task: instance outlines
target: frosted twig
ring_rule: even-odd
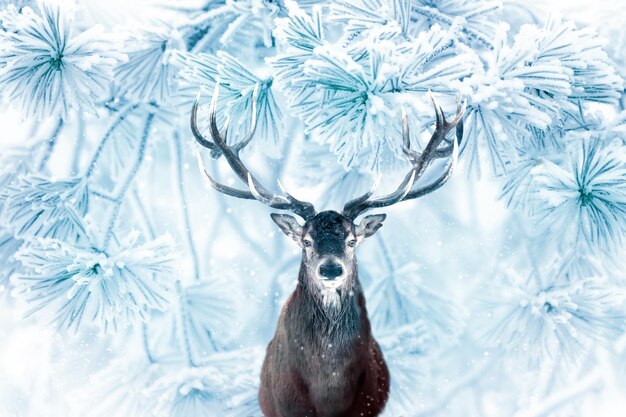
[[[141,323],[142,329],[142,342],[144,351],[146,355],[147,359],[151,364],[155,362],[155,361],[150,350],[149,343],[149,338],[148,333],[147,326],[145,322]]]
[[[387,270],[388,274],[391,275],[395,269],[395,266],[392,258],[383,236],[384,233],[381,230],[377,235],[378,242],[379,242]]]
[[[55,148],[60,132],[64,124],[63,120],[60,116],[54,129],[53,132],[48,140],[46,150],[38,166],[38,170],[44,169]]]
[[[105,192],[96,189],[92,189],[91,191],[90,189],[90,195],[93,196],[100,198],[107,201],[115,203],[119,201],[117,198]]]
[[[454,24],[454,20],[449,16],[445,15],[435,8],[426,6],[413,6],[411,10],[417,14],[446,26],[451,26]],[[467,35],[471,39],[476,41],[486,48],[493,48],[491,41],[482,34],[470,28],[464,27],[460,30]],[[486,8],[485,13],[489,12],[490,10]]]
[[[195,367],[196,365],[194,361],[193,356],[187,325],[189,315],[187,309],[187,299],[184,293],[180,280],[177,280],[176,284],[176,288],[179,299],[180,308],[179,309],[179,323],[181,334],[181,338],[183,346],[183,350],[188,366]]]
[[[182,351],[184,352],[188,366],[197,366],[194,361],[187,326],[188,319],[189,315],[186,307],[187,303],[187,299],[184,293],[180,280],[176,280],[176,285],[177,295],[179,299],[178,319],[181,332],[180,339]],[[153,239],[156,235],[155,230],[149,219],[148,213],[139,196],[135,189],[133,191],[133,195],[135,202],[148,231]],[[155,361],[150,351],[148,343],[147,327],[144,327],[143,343],[146,354],[151,363]],[[215,347],[215,345],[211,335],[208,336]]]
[[[145,155],[145,151],[147,142],[155,113],[150,112],[148,116],[146,122],[137,153],[136,159],[134,164],[116,196],[116,200],[110,220],[105,235],[102,248],[106,251],[113,235],[114,228],[125,196],[127,191],[138,172]]]
[[[100,142],[97,149],[88,166],[88,168],[85,174],[85,177],[90,178],[93,173],[98,161],[105,146],[112,134],[126,118],[129,114],[139,106],[139,103],[128,106],[126,109],[121,110],[117,117],[106,132]]]
[[[539,403],[526,410],[516,413],[513,417],[541,417],[546,415],[574,399],[579,398],[593,389],[602,381],[602,377],[600,369],[595,369],[584,378],[578,382],[548,397]]]
[[[190,20],[176,29],[181,30],[195,27],[199,27],[217,18],[221,18],[224,14],[229,13],[233,13],[233,7],[229,4],[225,4],[221,6],[210,10]]]
[[[446,407],[454,396],[462,390],[470,385],[481,376],[487,369],[491,362],[487,361],[462,378],[457,383],[453,385],[436,400],[436,402],[429,407],[414,414],[412,417],[431,417]]]
[[[76,142],[73,154],[71,166],[71,175],[77,175],[80,161],[80,157],[82,152],[85,140],[85,122],[83,117],[79,117],[77,124],[78,124]]]
[[[147,211],[136,189],[133,189],[132,196],[139,211],[141,216],[140,217],[144,225],[145,230],[151,239],[155,239],[156,235],[155,231]],[[149,335],[147,325],[144,321],[142,324],[142,344],[147,360],[151,363],[155,363],[156,361],[153,356],[149,346]]]
[[[186,194],[183,169],[183,160],[181,139],[177,131],[174,134],[175,159],[176,177],[178,193],[183,216],[184,231],[190,252],[191,252],[195,280],[200,280],[200,275],[199,262],[195,244],[191,230],[192,230],[191,221],[189,213],[189,207]]]

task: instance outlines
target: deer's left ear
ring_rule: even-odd
[[[363,218],[360,223],[356,228],[356,233],[358,237],[362,238],[366,238],[372,236],[381,226],[386,217],[386,214],[377,214],[375,215],[370,215]]]
[[[296,219],[292,216],[285,214],[272,213],[270,215],[272,219],[286,235],[292,238],[295,242],[300,242],[302,236],[303,228],[299,224]]]

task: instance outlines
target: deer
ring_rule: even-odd
[[[201,146],[210,150],[214,159],[224,157],[233,172],[246,186],[237,188],[218,182],[206,169],[200,154],[196,151],[199,167],[211,186],[220,193],[240,199],[255,200],[279,211],[270,215],[280,230],[301,248],[302,256],[296,287],[282,308],[274,336],[268,345],[261,371],[258,399],[264,417],[373,417],[381,414],[389,397],[390,374],[380,347],[372,334],[363,289],[359,281],[355,249],[366,239],[375,234],[382,226],[387,214],[367,214],[357,225],[356,218],[373,209],[379,209],[429,194],[444,185],[452,175],[458,156],[458,150],[463,134],[463,117],[466,105],[457,99],[457,112],[452,121],[447,122],[442,109],[430,94],[435,109],[436,123],[434,133],[421,152],[411,149],[407,113],[402,108],[402,150],[411,167],[394,192],[374,198],[377,181],[368,192],[347,202],[341,212],[330,210],[317,212],[312,203],[299,200],[285,191],[279,181],[280,194],[270,191],[250,172],[240,157],[240,152],[250,143],[256,131],[258,84],[253,93],[251,120],[242,139],[227,145],[227,128],[222,132],[217,125],[217,106],[220,84],[218,78],[212,97],[209,116],[210,140],[204,137],[197,126],[198,96],[193,104],[190,121],[192,134]],[[442,174],[426,185],[416,185],[432,162],[441,158],[449,158]],[[456,133],[451,140],[447,136],[454,128]]]

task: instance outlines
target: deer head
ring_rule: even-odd
[[[287,236],[291,237],[302,249],[302,264],[306,271],[300,276],[301,284],[309,287],[311,293],[320,295],[325,306],[333,305],[339,306],[342,293],[348,293],[355,284],[356,259],[355,252],[356,246],[366,238],[372,235],[381,227],[386,215],[382,214],[367,216],[357,225],[349,218],[335,211],[324,211],[317,214],[302,226],[298,222],[294,217],[287,214],[270,214],[273,220]]]
[[[412,166],[395,191],[390,194],[373,198],[376,185],[369,192],[346,203],[342,211],[324,211],[317,213],[312,203],[299,200],[287,193],[279,183],[282,194],[272,193],[251,174],[239,157],[239,153],[252,139],[256,128],[258,84],[253,94],[252,117],[249,130],[245,137],[233,145],[227,145],[226,132],[221,133],[216,122],[216,111],[219,89],[219,80],[213,94],[209,119],[211,140],[206,139],[196,127],[198,100],[193,105],[191,116],[191,129],[199,144],[211,150],[211,155],[216,159],[223,155],[235,174],[247,185],[247,189],[236,189],[218,182],[205,169],[199,154],[197,154],[199,164],[210,183],[216,190],[233,197],[257,200],[275,209],[289,211],[302,218],[304,225],[291,215],[274,213],[270,216],[281,230],[302,248],[303,266],[306,270],[306,281],[301,284],[313,287],[329,297],[330,302],[339,288],[348,289],[353,285],[356,267],[355,248],[366,238],[371,236],[381,227],[386,215],[380,214],[365,216],[358,224],[354,221],[368,210],[387,207],[400,202],[421,197],[439,188],[450,178],[457,159],[459,143],[463,134],[462,119],[466,104],[459,104],[456,115],[451,122],[447,122],[441,108],[431,95],[436,115],[436,128],[430,140],[421,153],[410,149],[410,134],[406,112],[402,111],[403,152]],[[450,157],[447,167],[441,175],[433,182],[419,187],[415,186],[433,160]],[[456,138],[448,139],[447,134],[456,127]]]

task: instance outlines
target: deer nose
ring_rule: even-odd
[[[332,280],[333,280],[342,274],[343,271],[341,265],[334,263],[329,263],[327,264],[323,264],[320,268],[320,274],[327,279]]]

